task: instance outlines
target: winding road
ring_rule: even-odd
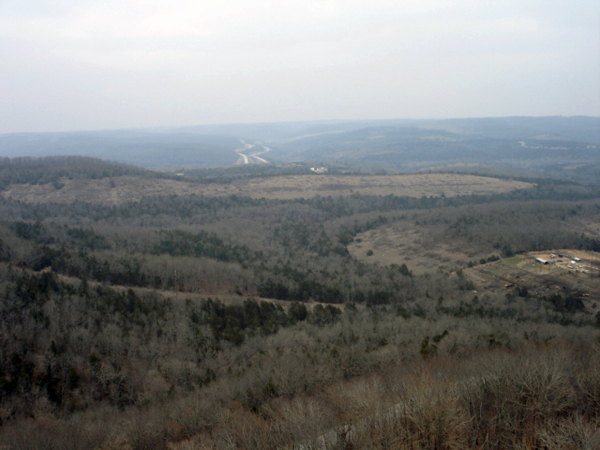
[[[272,150],[265,146],[257,144],[251,144],[247,143],[243,140],[240,140],[243,146],[234,150],[234,152],[238,154],[238,158],[234,165],[257,164],[269,164],[269,161],[259,156],[267,153]],[[258,146],[258,150],[252,150],[257,148]]]

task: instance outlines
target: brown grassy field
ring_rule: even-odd
[[[413,221],[407,220],[384,226],[359,234],[352,243],[348,245],[349,252],[356,258],[364,262],[377,264],[384,266],[392,264],[405,265],[416,275],[435,272],[441,270],[448,272],[465,265],[470,261],[490,256],[487,254],[480,254],[473,250],[461,247],[451,242],[441,240],[432,229],[416,226]],[[369,249],[373,252],[370,256]]]
[[[495,262],[468,268],[464,267],[471,261],[477,262],[482,258],[487,258],[491,254],[478,252],[473,248],[468,248],[452,242],[443,241],[435,231],[434,227],[419,227],[413,221],[405,220],[364,232],[357,235],[354,241],[347,246],[351,255],[363,262],[385,266],[393,264],[405,264],[415,275],[419,275],[441,271],[448,273],[463,267],[466,275],[481,289],[493,291],[505,290],[506,283],[524,287],[541,296],[549,296],[556,293],[563,294],[571,292],[587,293],[588,307],[600,298],[600,279],[596,265],[599,259],[597,254],[575,249],[556,249],[540,252],[532,252]],[[547,265],[543,265],[536,261],[537,256],[551,262]],[[582,260],[574,266],[571,266],[572,257],[578,257]],[[551,258],[551,254],[564,254],[562,258]]]
[[[429,196],[502,193],[517,189],[525,189],[533,187],[532,183],[468,175],[446,174],[412,174],[407,175],[356,176],[312,175],[287,176],[238,180],[228,184],[198,184],[175,180],[155,179],[127,176],[109,179],[89,180],[62,180],[63,187],[57,190],[52,184],[38,185],[11,185],[0,194],[3,196],[30,203],[43,203],[47,202],[68,203],[76,200],[109,204],[117,204],[138,200],[145,196],[168,195],[185,195],[192,194],[210,196],[225,196],[229,195],[248,196],[253,198],[284,199],[308,198],[318,196],[341,196],[356,193],[367,195],[393,195],[414,197]]]

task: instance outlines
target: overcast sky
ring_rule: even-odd
[[[214,0],[0,0],[0,132],[46,131],[326,119],[433,118],[527,115],[600,115],[600,2],[596,0]]]

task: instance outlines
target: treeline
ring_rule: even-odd
[[[580,203],[552,201],[547,200],[527,203],[507,202],[499,202],[492,205],[475,208],[465,207],[437,215],[433,214],[423,216],[416,221],[423,226],[431,225],[435,227],[439,225],[445,239],[456,242],[465,242],[482,249],[493,249],[502,251],[506,257],[517,253],[562,248],[572,248],[593,251],[600,251],[600,241],[598,237],[585,234],[588,224],[597,221],[600,217],[600,203],[594,200]]]

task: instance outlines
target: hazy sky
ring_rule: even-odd
[[[525,115],[600,115],[600,2],[596,0],[301,0],[97,0],[0,0],[0,133],[28,131],[55,131],[153,126],[325,119],[434,118]]]

